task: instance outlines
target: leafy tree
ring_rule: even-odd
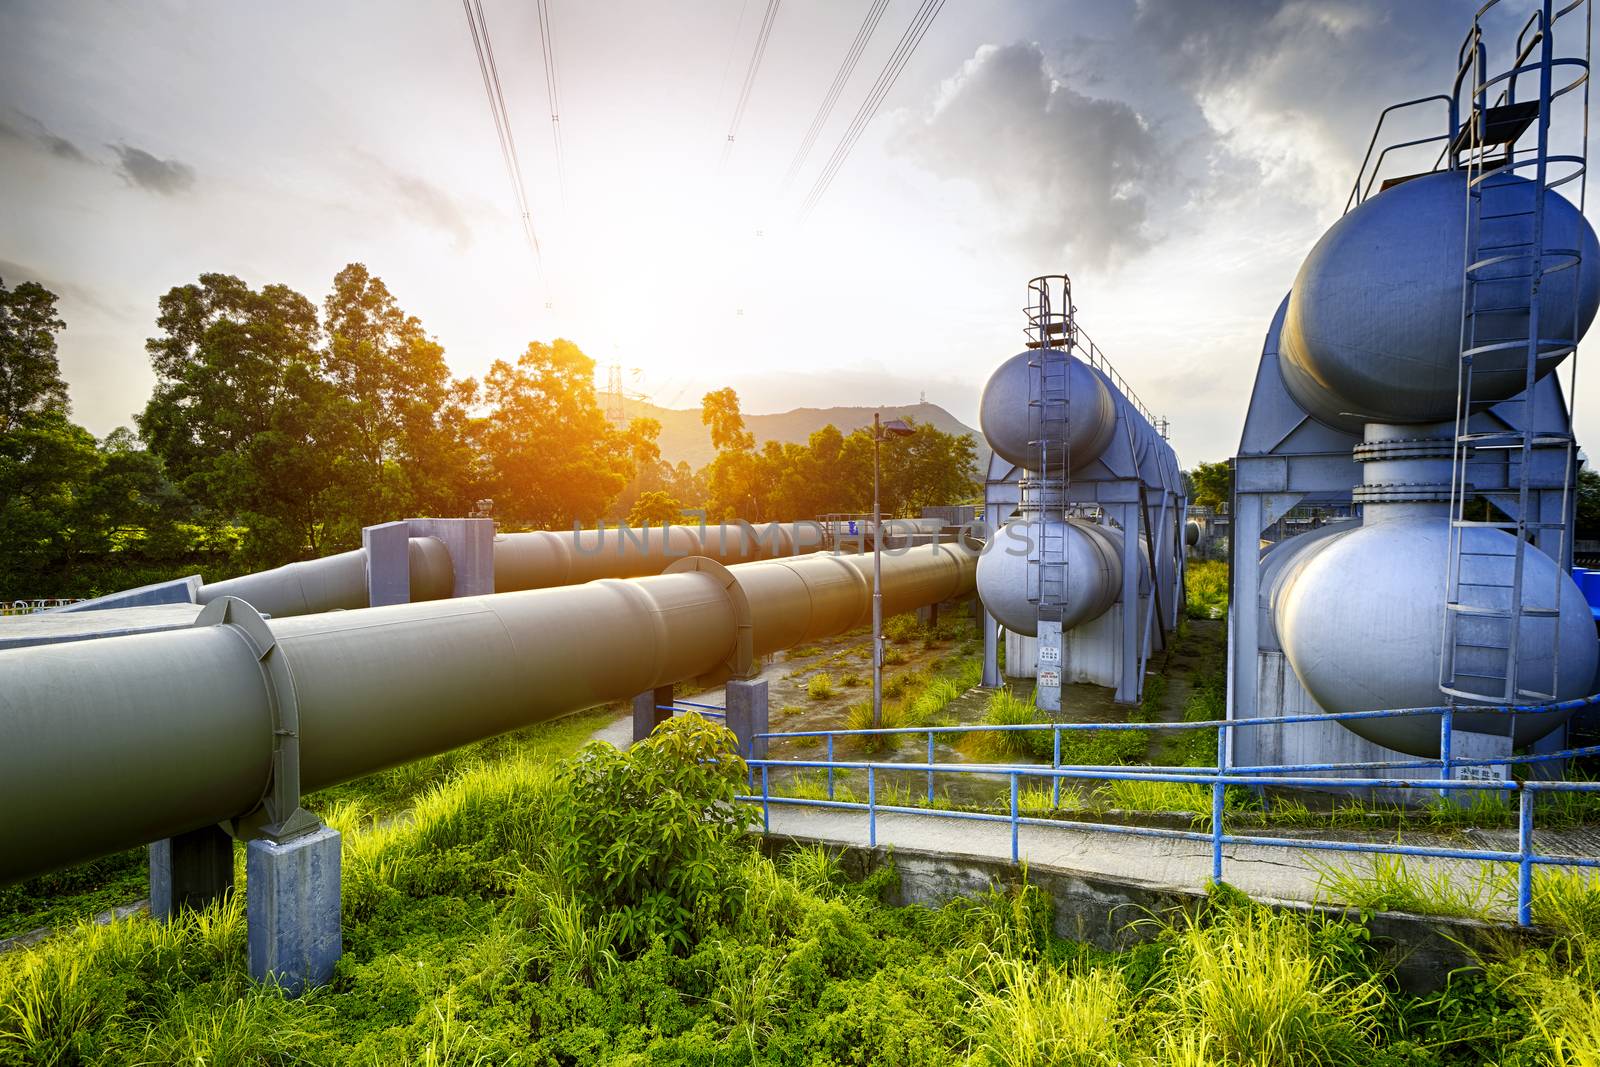
[[[559,338],[552,344],[532,342],[514,364],[496,360],[486,377],[486,396],[492,408],[484,424],[483,439],[493,480],[497,507],[510,518],[540,528],[555,528],[604,516],[634,473],[639,458],[651,456],[659,426],[652,420],[637,420],[622,431],[610,426],[599,406],[593,380],[595,362],[571,342]]]
[[[914,432],[910,437],[887,440],[882,444],[880,496],[885,515],[917,515],[924,507],[958,502],[972,496],[980,488],[974,476],[976,457],[975,446],[971,436],[946,434],[930,424],[919,424],[907,419]],[[864,449],[871,449],[870,431],[860,430],[851,436]],[[870,511],[870,456],[868,452],[865,479],[866,500]]]
[[[731,387],[706,393],[702,401],[702,423],[709,428],[713,447],[719,451],[748,451],[754,448],[754,438],[747,430],[741,413],[738,395]]]
[[[81,499],[98,467],[100,459],[92,435],[69,420],[59,407],[45,410],[25,410],[0,436],[0,542],[6,549],[0,556],[0,599],[64,595],[59,586],[51,588],[59,578],[60,565],[82,533],[72,525]]]
[[[473,457],[467,438],[467,410],[477,397],[475,381],[451,381],[441,345],[427,335],[418,319],[405,313],[385,285],[361,263],[351,263],[337,274],[322,310],[326,342],[325,372],[347,410],[351,448],[346,491],[351,518],[358,527],[414,513],[463,512],[471,502]]]
[[[162,333],[146,343],[158,381],[138,423],[142,437],[188,496],[209,511],[215,521],[238,519],[250,527],[245,544],[253,563],[269,566],[325,549],[324,530],[340,521],[340,485],[351,436],[350,407],[323,375],[320,328],[314,306],[305,297],[280,284],[253,290],[236,276],[206,273],[194,284],[176,287],[160,298],[157,324]]]
[[[668,493],[658,490],[644,492],[633,505],[627,516],[628,524],[636,527],[653,526],[676,523],[682,518],[683,505]]]
[[[1600,540],[1600,473],[1586,466],[1579,471],[1576,489],[1576,517],[1574,539]]]
[[[37,283],[25,282],[8,291],[0,278],[0,434],[9,431],[25,414],[55,411],[64,414],[68,411],[67,387],[60,375],[57,357],[56,336],[65,326],[56,313],[57,295]]]
[[[1190,504],[1210,507],[1218,511],[1226,511],[1231,497],[1232,483],[1232,471],[1230,462],[1225,460],[1209,463],[1201,463],[1187,473],[1192,487]]]

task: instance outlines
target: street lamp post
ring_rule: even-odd
[[[873,426],[873,517],[872,526],[873,548],[872,631],[873,665],[872,702],[872,722],[874,730],[882,727],[882,670],[884,658],[884,649],[882,633],[881,559],[882,521],[880,502],[880,443],[888,436],[902,437],[914,435],[914,430],[902,420],[897,419],[881,422],[879,413],[875,412]]]

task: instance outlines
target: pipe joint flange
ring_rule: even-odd
[[[1434,482],[1414,483],[1364,483],[1353,488],[1351,500],[1355,503],[1387,504],[1394,503],[1447,503],[1452,499],[1449,486]]]
[[[748,598],[736,576],[723,564],[704,556],[691,556],[674,561],[662,573],[698,572],[709,575],[719,583],[735,613],[737,638],[732,652],[723,665],[730,677],[738,679],[754,678],[759,674],[753,652],[753,617]]]
[[[251,650],[260,667],[271,718],[272,752],[270,774],[261,798],[253,809],[232,818],[227,828],[240,840],[261,837],[280,842],[296,838],[322,827],[321,821],[301,806],[298,706],[292,676],[285,657],[264,617],[247,602],[234,596],[224,596],[207,604],[196,618],[195,626],[226,625],[239,635]]]
[[[1416,437],[1362,442],[1352,448],[1352,456],[1355,462],[1361,463],[1419,459],[1447,459],[1453,457],[1454,443],[1451,439],[1435,437]]]

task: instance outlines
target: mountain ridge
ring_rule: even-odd
[[[870,426],[875,411],[885,419],[904,418],[931,425],[943,432],[973,437],[979,473],[985,468],[990,451],[981,432],[961,422],[940,405],[923,402],[909,405],[801,407],[773,414],[744,414],[745,425],[759,445],[771,440],[783,443],[805,444],[812,433],[831,423],[843,433]],[[650,417],[662,424],[658,443],[662,459],[674,465],[683,460],[697,471],[716,456],[708,429],[702,424],[699,408],[683,409],[664,408],[645,401],[629,398],[623,401],[624,418]]]

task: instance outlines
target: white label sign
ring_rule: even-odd
[[[1059,647],[1052,645],[1040,644],[1038,648],[1038,660],[1042,663],[1060,663],[1061,653]]]
[[[1041,668],[1038,673],[1037,680],[1038,687],[1059,687],[1060,683],[1060,674],[1058,669],[1051,669]]]

